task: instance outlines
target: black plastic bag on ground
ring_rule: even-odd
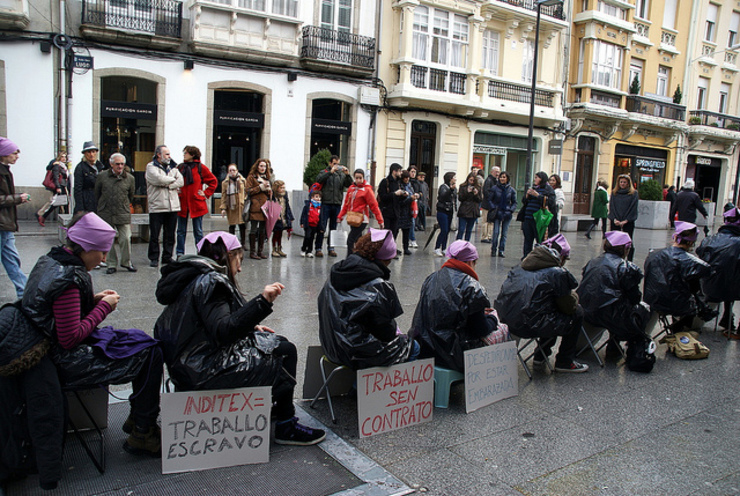
[[[629,370],[636,372],[647,373],[651,372],[656,361],[656,358],[654,352],[655,346],[652,341],[642,342],[634,342],[628,343],[625,362]]]

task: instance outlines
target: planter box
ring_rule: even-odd
[[[704,218],[702,214],[697,211],[696,226],[709,226],[710,228],[714,225],[716,205],[715,201],[709,203],[703,203],[703,205],[706,210],[708,214],[708,218]]]
[[[670,211],[670,202],[666,201],[655,201],[639,200],[638,207],[638,217],[635,226],[642,229],[665,230],[670,229],[670,221],[669,217]]]

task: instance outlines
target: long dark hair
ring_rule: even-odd
[[[450,186],[451,181],[456,175],[456,173],[454,172],[448,172],[444,174],[443,178],[444,184]]]
[[[236,274],[232,272],[229,260],[235,256],[243,257],[243,250],[240,248],[232,251],[228,251],[223,240],[219,237],[214,244],[207,240],[206,240],[197,254],[211,259],[221,266],[225,267],[229,281],[234,285],[239,292],[241,292],[236,279]]]

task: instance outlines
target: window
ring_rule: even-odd
[[[351,15],[352,9],[351,0],[322,0],[321,5],[321,27],[327,29],[348,33],[351,31]]]
[[[642,90],[643,77],[642,72],[643,74],[644,61],[639,59],[632,58],[630,62],[630,72],[629,77],[630,91],[631,93],[632,83],[636,77],[640,85],[640,89]]]
[[[656,93],[660,96],[664,97],[668,96],[668,89],[670,77],[670,68],[663,66],[659,66],[658,73]]]
[[[431,8],[424,6],[417,6],[414,11],[413,36],[412,56],[416,59],[446,66],[457,67],[466,67],[469,38],[469,25],[466,17],[454,14],[444,10]],[[431,21],[431,41],[430,38],[430,17]]]
[[[740,41],[738,38],[738,31],[740,28],[740,13],[733,11],[730,22],[727,45],[728,48],[733,46]]]
[[[522,44],[523,55],[522,56],[522,81],[530,83],[532,82],[532,76],[534,57],[534,44],[533,40],[526,39]]]
[[[625,19],[625,9],[609,4],[603,1],[599,0],[598,3],[598,11],[613,17],[623,20]]]
[[[697,96],[697,102],[696,102],[698,110],[703,110],[705,109],[707,94],[709,83],[709,79],[704,77],[699,77],[698,83]]]
[[[266,11],[265,0],[239,0],[239,7],[247,9],[260,11],[265,12]],[[225,3],[230,4],[230,2],[222,2]]]
[[[500,36],[498,32],[490,30],[485,30],[483,34],[482,49],[482,67],[488,70],[492,75],[497,75],[498,71],[498,62]]]
[[[718,16],[719,6],[710,3],[708,7],[707,14],[707,18],[705,22],[705,27],[704,40],[707,41],[714,42],[716,35],[716,25]]]
[[[665,0],[664,4],[664,8],[663,27],[673,30],[675,27],[675,22],[677,6],[677,0]]]
[[[293,17],[297,17],[297,0],[272,0],[272,13],[278,15]]]
[[[649,0],[637,0],[635,10],[635,17],[638,18],[647,20],[649,11]]]
[[[597,40],[594,44],[594,49],[592,73],[592,83],[598,85],[615,89],[619,89],[621,83],[621,79],[623,48],[613,44]]]
[[[728,112],[729,102],[730,89],[730,85],[726,83],[721,83],[720,91],[719,96],[720,94],[719,105],[719,110],[718,108],[719,113],[725,114]]]

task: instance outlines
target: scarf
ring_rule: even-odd
[[[200,162],[198,159],[193,161],[184,163],[180,165],[180,171],[184,177],[184,182],[185,186],[193,184],[194,180],[193,175],[193,168],[197,166],[198,168],[198,172],[200,175]]]
[[[479,280],[478,275],[472,267],[466,263],[456,259],[450,258],[444,263],[442,267],[445,267],[460,271],[472,277],[477,281]]]
[[[233,178],[229,176],[229,182],[228,182],[226,195],[227,195],[226,201],[227,209],[229,210],[233,210],[237,208],[238,181],[239,177],[238,175]]]

